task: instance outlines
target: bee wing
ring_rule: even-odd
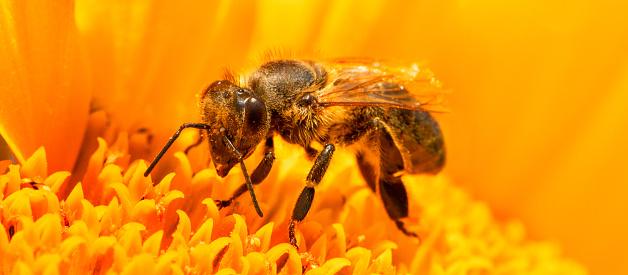
[[[391,107],[416,110],[420,109],[438,112],[447,110],[442,106],[445,102],[443,94],[449,92],[441,88],[440,83],[433,78],[432,72],[417,65],[406,67],[385,64],[367,59],[335,59],[327,65],[331,83],[316,93],[321,106],[370,106]]]

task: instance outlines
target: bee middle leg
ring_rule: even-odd
[[[304,219],[308,212],[313,202],[315,191],[314,187],[319,184],[327,170],[336,147],[332,144],[328,143],[324,147],[319,154],[310,170],[306,180],[307,185],[302,191],[298,198],[293,210],[289,230],[289,237],[290,243],[297,248],[296,233],[296,224]]]
[[[274,144],[272,138],[267,138],[265,145],[265,154],[262,160],[254,170],[251,175],[250,178],[253,185],[256,185],[262,182],[269,174],[275,159],[274,148]],[[213,200],[219,209],[230,206],[235,200],[248,191],[247,185],[248,184],[244,183],[239,186],[228,200]]]

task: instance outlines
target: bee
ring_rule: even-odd
[[[445,161],[445,145],[439,125],[430,113],[430,107],[438,107],[443,90],[430,72],[415,65],[407,67],[386,65],[369,59],[343,58],[322,62],[292,59],[269,60],[251,72],[238,77],[228,72],[223,80],[213,82],[198,95],[202,123],[184,123],[161,151],[145,172],[146,177],[179,135],[184,128],[198,128],[208,140],[212,160],[220,177],[225,177],[234,166],[240,165],[245,181],[228,200],[216,201],[218,207],[223,208],[248,191],[259,216],[263,216],[256,197],[253,186],[261,183],[268,175],[275,159],[273,137],[278,136],[289,143],[299,145],[313,164],[305,180],[305,185],[294,206],[289,227],[289,240],[292,245],[297,246],[295,234],[297,223],[305,219],[314,199],[316,186],[320,183],[326,172],[337,147],[349,147],[354,150],[359,169],[370,189],[380,196],[389,216],[404,234],[417,237],[407,229],[403,220],[408,216],[408,195],[400,176],[406,174],[436,174],[443,168]],[[250,175],[243,161],[251,155],[262,142],[265,156]],[[323,146],[320,150],[314,148],[315,143]]]

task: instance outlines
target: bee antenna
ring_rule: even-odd
[[[147,169],[144,174],[145,177],[147,177],[157,164],[174,142],[179,136],[182,131],[187,128],[195,128],[203,130],[209,130],[210,126],[206,124],[200,123],[187,123],[182,125],[181,125],[174,135],[170,138],[168,142],[162,149]]]
[[[248,172],[244,163],[244,159],[242,155],[235,147],[231,142],[227,136],[223,134],[224,140],[224,141],[231,149],[236,155],[238,158],[239,162],[241,166],[241,169],[245,178],[247,188],[249,192],[254,205],[255,209],[257,213],[260,217],[263,217],[263,213],[259,205],[253,188],[253,184],[251,180]],[[223,132],[224,134],[224,131],[220,131]]]

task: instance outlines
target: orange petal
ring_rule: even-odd
[[[0,43],[0,60],[5,60],[0,65],[0,75],[9,76],[0,78],[0,87],[11,87],[3,89],[0,110],[6,110],[0,118],[0,133],[14,151],[19,162],[25,163],[26,157],[32,155],[39,147],[44,146],[47,152],[50,172],[71,171],[75,162],[85,130],[91,95],[84,62],[81,58],[74,18],[74,7],[71,1],[51,3],[17,2],[1,2],[0,8],[3,12],[0,27],[3,41],[11,41],[11,43]]]

